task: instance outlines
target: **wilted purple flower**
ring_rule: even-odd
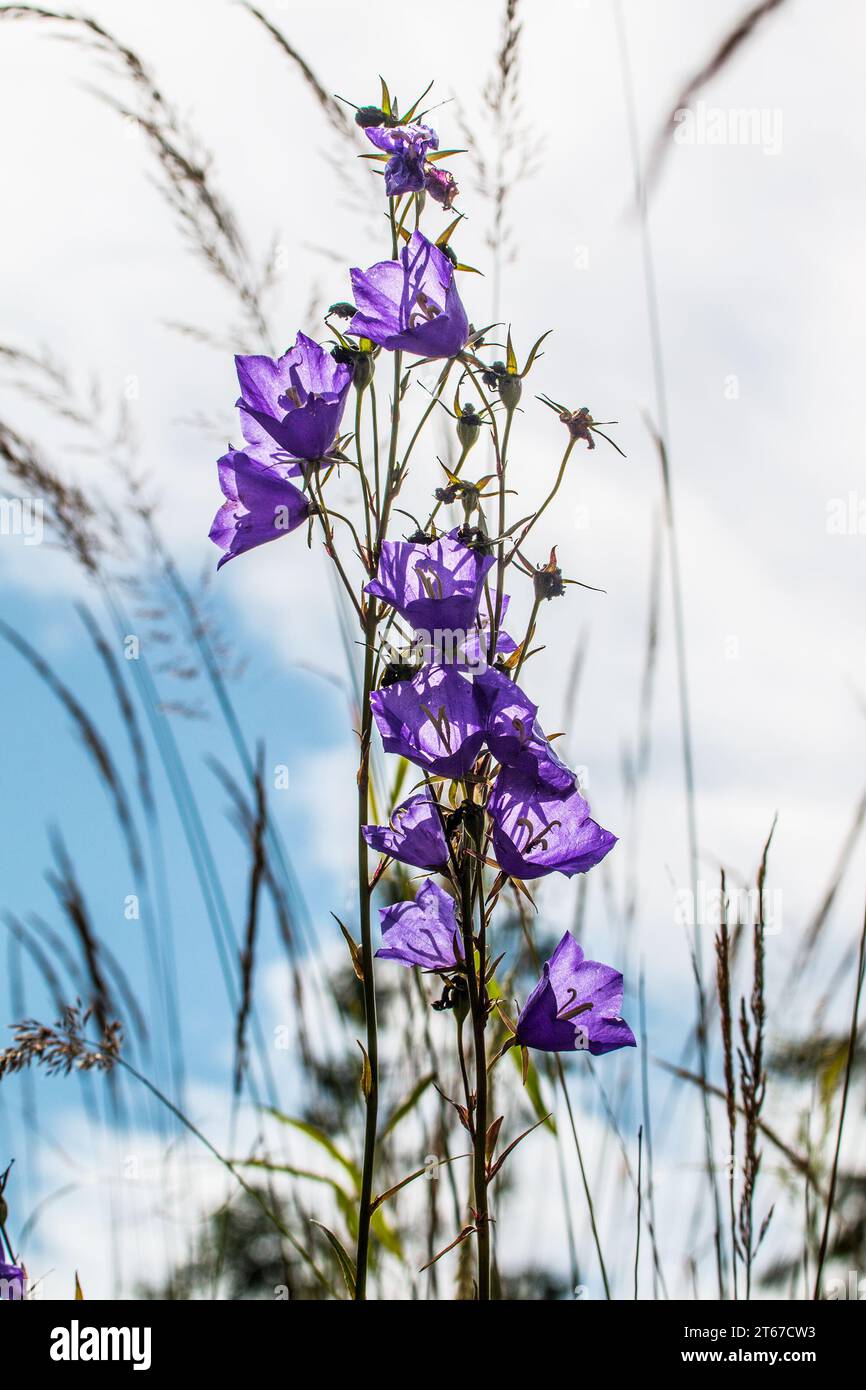
[[[377,148],[391,156],[385,167],[385,189],[388,196],[398,196],[405,193],[421,191],[425,186],[425,162],[429,151],[438,148],[439,138],[436,132],[424,124],[413,122],[405,125],[391,126],[386,125],[365,127],[366,136]]]
[[[428,164],[425,174],[424,187],[431,197],[442,205],[446,211],[450,210],[459,192],[459,188],[452,174],[446,169],[442,168],[435,164]]]
[[[632,1031],[619,1014],[623,997],[623,978],[620,972],[607,965],[585,959],[582,948],[570,933],[566,932],[549,961],[544,964],[542,977],[531,993],[518,1019],[515,1040],[518,1044],[549,1052],[586,1050],[597,1056],[636,1043]]]
[[[458,538],[458,530],[427,545],[401,541],[383,543],[376,578],[366,586],[366,592],[387,602],[415,628],[429,632],[464,631],[471,627],[476,618],[486,575],[494,563],[494,558],[464,544]]]
[[[454,666],[430,665],[422,668],[414,678],[396,682],[374,692],[371,696],[372,711],[386,751],[398,754],[437,775],[459,779],[467,774],[481,749],[484,738],[484,717],[479,697],[472,684]]]
[[[558,793],[574,791],[577,777],[555,753],[537,721],[538,708],[508,676],[493,668],[475,677],[475,685],[481,692],[487,715],[486,736],[488,747],[502,765],[519,771],[536,780],[539,786]]]
[[[354,299],[358,309],[347,331],[354,336],[364,337],[389,350],[402,350],[428,358],[447,358],[460,354],[469,338],[469,323],[455,284],[453,265],[441,249],[416,230],[401,252],[399,260],[381,261],[365,272],[355,268],[351,271]]]
[[[397,960],[407,966],[416,965],[435,972],[453,970],[463,959],[459,927],[454,899],[429,878],[422,886],[414,901],[404,901],[380,910],[384,945],[376,952],[378,958]]]
[[[295,460],[315,460],[327,455],[333,446],[339,429],[348,392],[352,383],[352,371],[345,364],[336,362],[329,352],[299,331],[294,347],[276,360],[261,355],[237,356],[235,360],[241,393],[238,403],[245,440],[257,450],[268,437]]]
[[[588,870],[603,859],[616,842],[616,837],[591,819],[587,803],[578,791],[558,793],[539,786],[536,777],[516,768],[504,767],[497,778],[487,807],[493,822],[493,849],[499,865],[506,874],[521,880],[531,879],[558,871],[569,877]]]
[[[388,826],[367,825],[361,829],[367,843],[371,848],[396,860],[423,869],[443,869],[448,862],[449,852],[440,814],[428,789],[421,793],[411,797],[395,809]]]
[[[26,1286],[26,1277],[23,1269],[16,1265],[0,1261],[0,1300],[9,1301],[16,1301],[24,1298]]]
[[[250,549],[289,533],[304,521],[311,511],[310,503],[303,493],[288,480],[290,466],[277,463],[265,464],[238,450],[231,449],[218,462],[219,481],[226,501],[217,512],[209,534],[210,539],[225,552],[217,567]]]

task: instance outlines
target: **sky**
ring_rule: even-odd
[[[858,94],[865,15],[854,0],[837,0],[831,25],[816,0],[790,0],[700,98],[694,121],[669,140],[650,208],[667,391],[670,454],[684,596],[702,882],[714,889],[723,863],[735,881],[751,882],[774,816],[778,816],[768,879],[777,917],[768,940],[768,978],[777,1004],[802,931],[821,899],[863,790],[865,666],[861,575],[866,534],[861,393],[864,366],[863,131]],[[619,899],[630,864],[639,866],[640,908],[625,950],[632,969],[645,965],[652,1056],[674,1057],[691,1017],[691,961],[676,907],[689,871],[670,580],[665,562],[649,776],[629,843],[623,761],[636,744],[653,552],[662,502],[657,454],[645,420],[657,412],[613,0],[548,0],[526,8],[521,74],[524,120],[540,141],[537,170],[512,191],[515,256],[504,268],[498,314],[490,274],[460,283],[473,322],[509,321],[519,356],[552,327],[514,432],[513,477],[523,514],[544,498],[562,451],[562,425],[533,399],[536,391],[618,422],[610,432],[628,456],[578,446],[560,495],[535,532],[533,563],[556,547],[566,573],[605,592],[574,588],[542,611],[542,651],[526,669],[526,684],[583,774],[594,814],[622,839],[606,868],[587,879],[586,948],[600,957],[623,932],[604,885]],[[231,299],[191,252],[161,201],[140,132],[93,93],[125,91],[92,56],[29,25],[4,25],[0,64],[0,125],[7,210],[0,231],[4,284],[1,344],[49,353],[68,367],[76,391],[127,401],[163,534],[190,581],[216,563],[207,532],[219,499],[213,461],[235,429],[232,352],[240,343]],[[213,170],[257,256],[274,259],[276,344],[282,350],[329,303],[349,295],[347,269],[387,255],[376,178],[346,152],[340,161],[299,76],[241,6],[193,0],[107,0],[90,11],[146,57],[163,90],[215,153]],[[245,724],[265,737],[268,762],[289,767],[289,788],[271,797],[325,953],[333,948],[329,913],[351,904],[353,751],[345,693],[345,660],[326,563],[296,536],[233,562],[212,583],[213,604],[232,657],[248,663],[235,693]],[[5,811],[0,857],[5,911],[57,918],[45,873],[52,825],[69,845],[102,931],[137,983],[147,975],[147,940],[122,915],[131,879],[103,797],[65,716],[14,652],[0,656],[7,734],[0,763]],[[483,142],[478,101],[498,32],[500,4],[441,1],[422,34],[388,5],[289,1],[266,6],[326,86],[360,104],[377,99],[380,71],[405,99],[434,78],[442,145],[464,145],[458,112]],[[85,1169],[79,1218],[37,1223],[32,1258],[58,1297],[73,1262],[88,1255],[94,1288],[110,1288],[113,1268],[90,1219],[105,1172],[115,1172],[117,1139],[109,1124],[88,1172],[91,1137],[72,1083],[36,1079],[40,1113],[63,1157],[26,1137],[24,1086],[0,1087],[0,1135],[12,1134],[21,1202],[28,1210],[62,1185],[67,1156]],[[0,535],[2,614],[47,655],[117,744],[123,732],[72,601],[92,596],[62,553]],[[177,824],[167,841],[186,1048],[199,1120],[222,1133],[232,1046],[221,981]],[[644,155],[678,91],[740,14],[739,4],[624,0],[623,9]],[[191,775],[205,802],[229,902],[241,914],[246,863],[205,756],[232,756],[215,719],[182,729]],[[53,451],[92,494],[116,492],[116,479],[3,373],[2,416]],[[863,841],[834,907],[822,958],[830,969],[862,920]],[[488,269],[487,211],[462,156],[460,258]],[[264,967],[264,1030],[279,1026],[287,1006],[275,945]],[[575,884],[548,884],[541,909],[552,930],[574,921]],[[690,1172],[695,1163],[693,1134],[661,1137],[659,1170]],[[408,500],[429,496],[445,420],[409,479]],[[784,1013],[806,1028],[827,975],[800,982]],[[122,1236],[124,1289],[155,1258],[146,1240]],[[529,1202],[514,1235],[514,1259],[529,1246],[536,1213]],[[217,350],[176,332],[172,322],[204,326],[222,339]],[[522,632],[532,596],[515,586],[509,620]],[[749,141],[731,140],[741,110],[758,112]],[[576,649],[586,650],[576,701],[566,695]],[[851,1004],[844,993],[831,1007],[838,1024]],[[12,1017],[8,968],[3,1014]]]

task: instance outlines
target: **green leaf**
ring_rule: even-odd
[[[340,928],[349,949],[354,973],[359,981],[363,982],[364,976],[361,950],[348,930],[339,918],[331,911],[332,916]]]
[[[360,1079],[361,1089],[365,1099],[368,1100],[372,1089],[372,1070],[368,1054],[360,1040],[356,1039],[357,1044],[362,1053],[363,1059],[362,1071]]]
[[[425,1164],[424,1166],[416,1170],[372,1200],[371,1207],[374,1212],[394,1195],[419,1178],[430,1172],[429,1166]],[[437,1160],[437,1167],[441,1167],[463,1159],[471,1159],[474,1155],[470,1152],[451,1156]]]
[[[398,1235],[386,1218],[384,1212],[378,1210],[372,1215],[371,1230],[380,1244],[398,1259],[403,1259],[403,1249]]]
[[[552,330],[547,330],[536,342],[531,350],[522,376],[526,376],[530,370],[537,355],[539,349],[542,343]]]
[[[488,1182],[492,1182],[510,1154],[524,1139],[548,1119],[553,1118],[547,1115],[536,1121],[535,1124],[528,1128],[507,1146],[498,1159],[489,1169]]]
[[[381,91],[381,109],[389,116],[392,110],[390,92],[384,79],[380,75]]]
[[[401,756],[398,761],[391,793],[391,806],[395,809],[410,766],[408,759]]]
[[[359,1191],[361,1184],[361,1174],[355,1163],[345,1155],[325,1133],[316,1126],[306,1121],[286,1115],[273,1107],[263,1107],[266,1112],[281,1123],[286,1124],[302,1132],[319,1145],[349,1173]]]
[[[513,345],[510,326],[507,333],[506,356],[506,363],[507,371],[512,374],[517,374],[518,370],[518,366],[515,351]]]
[[[434,83],[432,80],[408,110],[403,117],[403,123],[406,124],[412,121],[421,103],[431,90]]]
[[[436,245],[441,248],[447,245],[455,229],[463,219],[464,214],[458,214],[436,240]]]
[[[403,1118],[414,1109],[427,1089],[435,1079],[436,1072],[430,1072],[422,1077],[416,1084],[404,1101],[395,1108],[381,1131],[380,1137],[383,1138],[394,1130]]]
[[[75,1301],[84,1301],[84,1296],[77,1271],[75,1271],[75,1290],[74,1297]]]
[[[527,1069],[526,1076],[525,1089],[534,1113],[538,1118],[538,1122],[545,1124],[551,1133],[556,1134],[556,1124],[554,1118],[545,1104],[543,1099],[539,1074],[535,1064],[530,1060]],[[511,1050],[511,1055],[518,1070],[522,1071],[523,1063],[520,1055],[521,1049],[515,1048]]]
[[[356,1278],[356,1268],[354,1263],[337,1236],[327,1227],[322,1223],[314,1219],[312,1224],[318,1226],[324,1233],[335,1253],[349,1293],[351,1298],[355,1298]]]

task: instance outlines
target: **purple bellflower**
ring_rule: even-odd
[[[438,149],[439,138],[436,132],[422,123],[411,122],[406,125],[365,127],[365,133],[376,148],[390,156],[385,168],[385,191],[389,197],[411,192],[418,192],[425,188],[427,174],[425,164],[429,151]]]
[[[428,789],[408,799],[395,809],[388,826],[367,825],[361,829],[367,843],[371,848],[394,859],[418,868],[432,870],[445,868],[449,859],[449,850],[443,829],[441,816]]]
[[[436,775],[457,779],[468,773],[482,747],[484,739],[484,716],[479,697],[472,684],[453,666],[431,665],[424,667],[411,679],[396,682],[372,693],[371,702],[374,717],[386,751],[405,757]]]
[[[277,463],[265,464],[238,450],[231,449],[218,462],[219,481],[226,501],[217,512],[209,534],[210,539],[225,552],[218,564],[217,568],[246,551],[291,532],[307,518],[311,511],[310,503],[303,493],[287,479],[291,466]]]
[[[463,351],[469,336],[468,318],[457,291],[452,263],[440,248],[416,230],[401,251],[399,259],[379,262],[365,272],[355,267],[351,272],[354,300],[358,309],[347,330],[351,335],[366,338],[388,350],[402,350],[427,358],[450,358]]]
[[[486,576],[495,561],[492,555],[486,556],[462,543],[456,530],[428,545],[401,541],[383,543],[377,577],[366,586],[366,592],[387,602],[416,629],[428,632],[465,632],[475,624]]]
[[[0,1300],[9,1301],[17,1301],[23,1299],[26,1291],[26,1276],[24,1270],[19,1266],[0,1261]]]
[[[395,960],[406,966],[417,966],[434,971],[454,970],[463,960],[461,937],[454,899],[429,878],[421,887],[414,901],[404,901],[380,910],[384,945],[376,953],[379,958]]]
[[[625,1047],[636,1046],[634,1035],[620,1015],[623,996],[623,978],[620,972],[607,965],[585,959],[582,948],[570,933],[566,931],[549,961],[544,964],[542,977],[532,991],[519,1017],[514,1041],[518,1044],[548,1052],[583,1050],[599,1055]]]
[[[532,879],[557,871],[569,877],[587,871],[603,859],[616,842],[616,837],[596,823],[589,814],[589,807],[579,791],[558,793],[539,785],[536,777],[517,768],[505,767],[499,773],[488,803],[488,810],[493,822],[493,848],[498,864],[507,875],[522,880]]]
[[[352,383],[352,370],[346,365],[335,361],[331,354],[302,333],[298,333],[294,347],[277,359],[259,355],[239,356],[235,359],[241,394],[238,403],[245,440],[257,452],[275,444],[293,460],[312,461],[327,455],[333,446],[339,430],[347,395]],[[292,473],[303,472],[299,462],[293,466]]]
[[[538,708],[508,676],[495,669],[490,669],[475,678],[476,687],[481,691],[487,714],[486,738],[488,747],[502,765],[518,770],[535,779],[540,786],[558,793],[574,791],[577,784],[576,775],[562,762],[545,736],[537,721]]]

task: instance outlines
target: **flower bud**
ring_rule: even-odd
[[[374,373],[374,361],[372,353],[360,351],[355,355],[353,382],[359,394],[370,384]]]
[[[372,352],[338,345],[331,349],[331,354],[335,361],[350,366],[353,372],[353,383],[360,394],[367,387],[372,379],[374,370],[374,361]]]
[[[465,408],[457,419],[457,433],[459,441],[464,451],[468,451],[476,441],[480,432],[482,423],[480,416],[471,408]]]
[[[515,409],[519,403],[522,392],[522,379],[518,374],[506,373],[498,377],[499,395],[507,410],[511,411]]]

